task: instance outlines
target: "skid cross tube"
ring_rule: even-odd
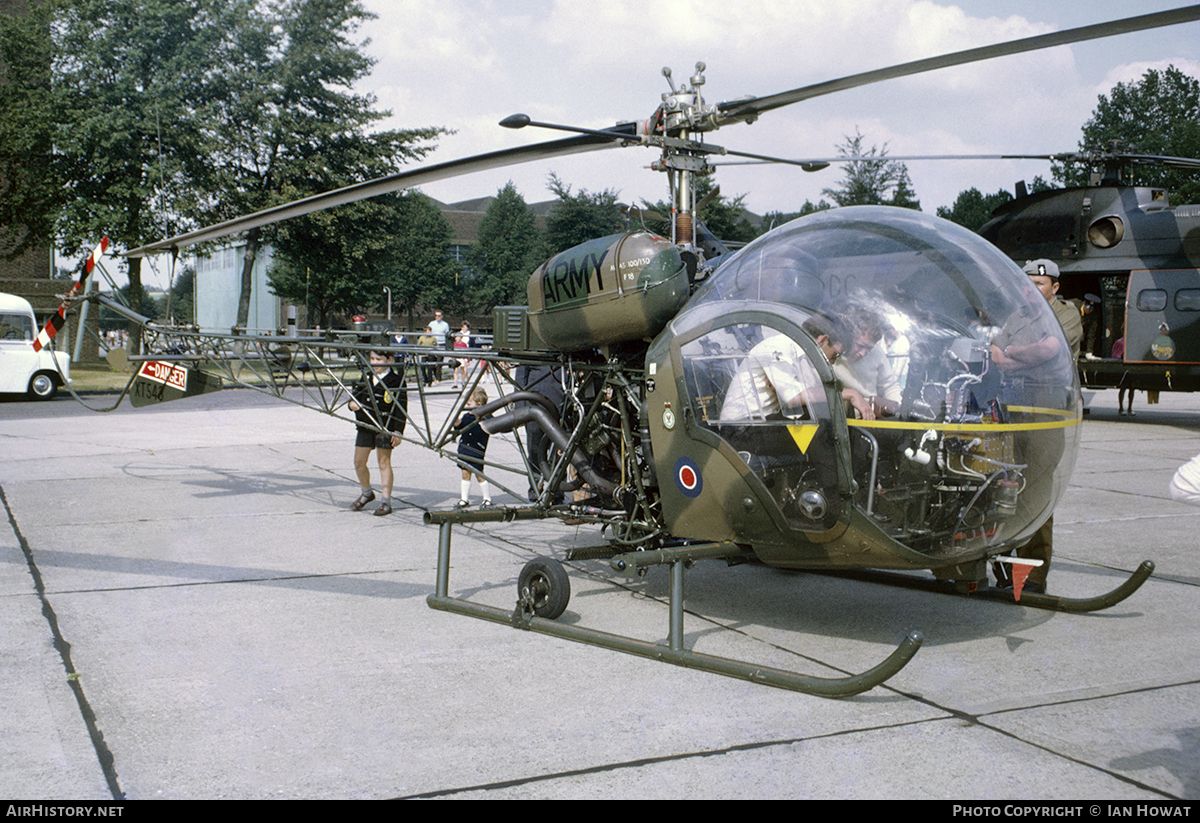
[[[683,646],[683,575],[685,566],[702,557],[728,557],[742,554],[743,550],[732,544],[704,544],[654,552],[634,552],[621,558],[637,557],[639,566],[669,563],[671,567],[670,620],[668,644],[661,644],[566,624],[539,617],[523,609],[521,603],[513,612],[449,596],[449,577],[452,531],[455,522],[474,522],[537,518],[542,515],[536,509],[511,509],[495,511],[463,513],[429,512],[425,522],[439,525],[438,566],[435,593],[428,596],[427,604],[432,608],[511,625],[518,628],[717,674],[734,677],[774,687],[825,697],[846,697],[864,692],[884,682],[902,669],[924,642],[920,632],[911,632],[885,660],[867,671],[842,678],[820,678],[687,650]]]

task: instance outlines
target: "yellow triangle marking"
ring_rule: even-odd
[[[808,424],[806,425],[787,425],[789,432],[799,448],[801,452],[806,454],[809,446],[818,429],[818,424]]]

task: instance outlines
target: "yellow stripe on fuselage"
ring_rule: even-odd
[[[881,420],[869,421],[854,419],[847,419],[847,425],[868,428],[910,430],[929,430],[953,432],[967,432],[982,431],[995,432],[1043,430],[1057,428],[1064,428],[1080,424],[1082,420],[1081,415],[1076,412],[1058,409],[1018,406],[1009,406],[1008,411],[1026,414],[1042,415],[1057,418],[1039,422],[1011,423],[995,423],[983,421],[969,424],[938,423],[914,421],[897,421]]]

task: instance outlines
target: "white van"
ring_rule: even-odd
[[[69,382],[70,357],[66,354],[47,350],[35,351],[32,345],[39,331],[31,305],[27,300],[11,294],[0,293],[0,393],[26,393],[37,400],[54,398],[62,381],[54,359]]]

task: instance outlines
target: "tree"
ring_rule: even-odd
[[[617,200],[618,193],[611,188],[599,193],[591,193],[583,189],[572,195],[570,186],[562,182],[555,174],[551,173],[548,188],[559,198],[547,218],[542,257],[549,257],[588,240],[624,231],[626,225]]]
[[[0,13],[0,226],[18,228],[19,233],[0,236],[0,253],[12,259],[53,237],[55,210],[62,201],[62,189],[56,182],[52,149],[54,116],[50,99],[51,49],[46,8],[39,6],[33,10],[23,9],[11,14]]]
[[[465,303],[465,291],[461,282],[462,266],[450,255],[450,245],[453,235],[453,229],[437,204],[423,193],[412,191],[402,196],[396,220],[398,229],[387,247],[389,279],[394,305],[409,312],[409,326],[413,323],[412,312],[419,305],[436,305],[447,311],[459,311]]]
[[[19,208],[31,235],[54,235],[66,249],[88,249],[106,232],[128,249],[180,228],[196,215],[198,203],[191,185],[204,161],[197,113],[216,88],[211,80],[225,56],[226,31],[249,0],[48,0],[32,4],[26,19],[0,16],[2,59],[10,68],[0,101],[0,134],[4,134],[5,162],[0,174],[17,186],[5,206]],[[126,260],[131,305],[143,304],[139,257]],[[14,157],[31,159],[39,184],[13,172]],[[31,56],[13,52],[23,46],[33,50]],[[130,345],[137,346],[137,330]]]
[[[748,221],[744,204],[745,194],[732,199],[725,198],[709,177],[700,177],[697,182],[695,196],[698,204],[709,198],[696,214],[719,240],[745,244],[757,237],[760,232]],[[643,200],[643,207],[658,214],[661,219],[655,219],[647,215],[647,221],[657,224],[657,230],[669,236],[670,227],[667,222],[672,211],[672,204],[661,200],[653,204]]]
[[[328,327],[333,314],[352,315],[385,303],[384,286],[391,288],[393,309],[408,310],[430,295],[441,297],[447,288],[452,290],[458,265],[447,254],[452,231],[437,206],[417,191],[385,196],[297,218],[279,226],[275,258],[268,276],[272,293],[309,307],[309,321]]]
[[[374,98],[349,92],[373,65],[350,40],[359,23],[370,16],[356,0],[41,0],[26,19],[0,15],[0,61],[10,68],[0,86],[1,178],[13,181],[0,208],[0,218],[14,211],[32,235],[53,233],[65,247],[89,249],[103,232],[128,249],[193,227],[397,170],[406,160],[424,155],[432,146],[417,145],[442,133],[438,128],[368,134],[368,128],[388,113],[374,110]],[[239,324],[244,325],[249,304],[249,273],[266,229],[249,232]],[[140,257],[126,262],[135,306],[140,302]],[[8,174],[24,157],[42,166],[36,175]]]
[[[196,277],[195,268],[188,267],[176,277],[171,285],[164,311],[171,321],[181,323],[195,323],[195,301],[194,296]]]
[[[1014,199],[1012,194],[1002,189],[993,194],[983,195],[976,187],[960,192],[951,208],[937,207],[937,216],[963,226],[975,232],[991,219],[992,214],[996,208]]]
[[[897,181],[891,198],[885,204],[920,211],[920,203],[911,185],[911,180],[905,166],[901,163]]]
[[[1164,71],[1149,69],[1138,82],[1118,83],[1107,96],[1101,95],[1090,119],[1084,124],[1079,148],[1089,150],[1108,149],[1114,141],[1139,153],[1180,157],[1200,157],[1200,80],[1170,66]],[[1194,172],[1174,171],[1160,167],[1136,166],[1126,182],[1142,185],[1162,186],[1172,189],[1178,203],[1200,202],[1200,182]],[[1053,168],[1054,179],[1066,185],[1086,185],[1090,169],[1056,164]]]
[[[762,216],[761,230],[764,234],[778,226],[807,215],[820,211],[828,210],[834,207],[822,198],[816,205],[807,199],[799,212],[780,212],[776,211],[768,212]]]
[[[864,136],[856,129],[855,137],[846,136],[846,142],[836,148],[841,157],[864,157],[869,159],[849,161],[843,164],[843,176],[839,188],[827,188],[821,192],[839,206],[862,205],[892,205],[920,211],[920,204],[911,188],[911,183],[905,164],[887,159],[886,143],[882,149],[873,146],[868,150],[864,149]]]
[[[350,39],[362,21],[373,18],[357,0],[282,0],[264,16],[252,9],[237,37],[238,50],[222,73],[227,93],[212,104],[209,139],[218,154],[210,190],[229,193],[216,207],[220,218],[249,212],[392,172],[407,160],[423,157],[434,147],[420,144],[445,132],[437,128],[368,133],[367,128],[390,114],[375,110],[375,98],[350,92],[354,84],[368,74],[373,63]],[[237,324],[243,326],[248,316],[253,265],[261,244],[272,236],[268,229],[254,229],[247,234]],[[346,269],[354,260],[353,256],[332,265],[334,269]],[[349,230],[360,222],[347,216]],[[350,245],[371,240],[348,238]]]
[[[539,234],[532,211],[510,181],[496,195],[479,224],[477,245],[472,249],[470,256],[471,267],[481,275],[471,288],[476,307],[491,307],[525,302],[526,285],[529,275],[540,262]]]

